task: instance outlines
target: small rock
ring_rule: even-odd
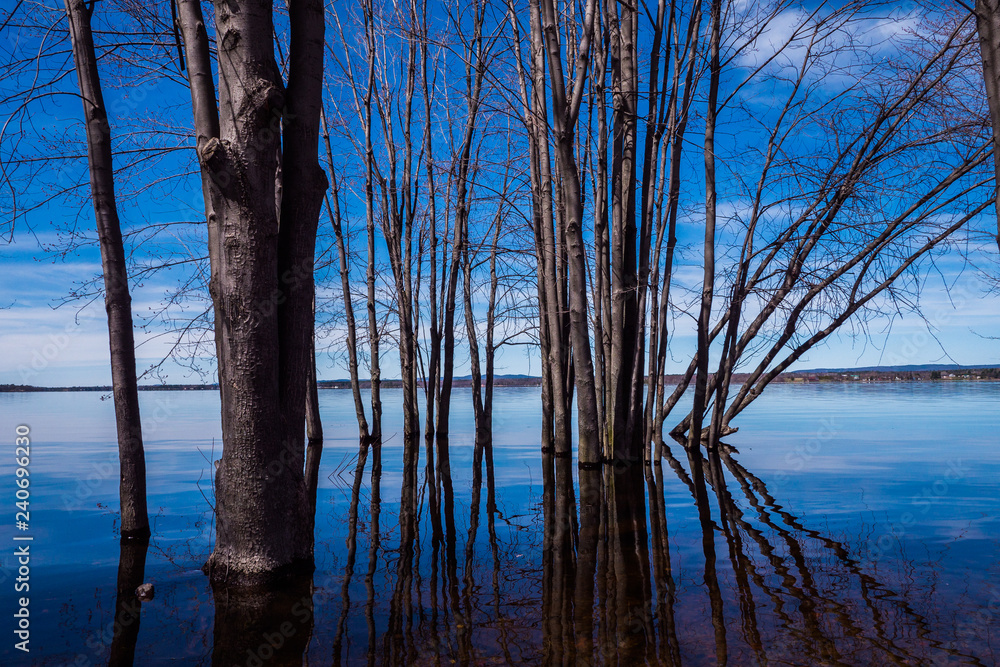
[[[142,601],[147,601],[153,599],[154,595],[154,586],[150,583],[141,584],[136,590],[135,594],[138,599]]]

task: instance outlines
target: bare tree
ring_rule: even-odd
[[[66,0],[66,9],[86,128],[88,163],[92,196],[101,252],[109,333],[112,379],[120,463],[121,535],[123,539],[150,537],[146,500],[145,462],[139,406],[132,313],[124,246],[116,201],[111,132],[98,70],[91,21],[94,6],[82,0]]]
[[[537,21],[533,22],[532,41],[535,49],[544,48],[547,56],[551,89],[553,126],[557,160],[561,178],[562,214],[561,219],[567,245],[567,264],[569,283],[569,311],[578,408],[578,460],[583,465],[597,465],[601,458],[596,391],[589,328],[586,256],[583,233],[584,204],[575,150],[575,130],[584,93],[597,10],[597,0],[587,2],[579,46],[576,50],[575,74],[571,85],[567,85],[558,31],[559,25],[554,4],[548,0],[541,0],[532,6],[532,12],[540,15]]]
[[[715,137],[720,76],[720,49],[722,12],[720,0],[711,0],[710,75],[708,99],[706,112],[704,146],[705,182],[705,229],[703,249],[704,256],[701,301],[697,326],[697,365],[689,443],[696,447],[700,446],[702,421],[707,393],[709,353],[709,330],[712,307],[716,267],[715,262],[715,247],[717,200]]]

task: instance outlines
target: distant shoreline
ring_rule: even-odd
[[[913,370],[903,370],[907,367],[889,370],[836,369],[811,371],[794,371],[781,374],[773,381],[781,384],[901,382],[914,382],[993,381],[1000,380],[1000,367],[983,366],[979,367],[917,367]],[[43,387],[27,385],[0,384],[0,393],[59,392],[111,392],[112,386],[89,386]],[[218,384],[165,384],[139,386],[139,391],[195,391],[218,390]],[[499,376],[494,379],[494,387],[541,387],[541,378],[528,376]],[[325,380],[318,383],[319,389],[351,389],[351,380]],[[390,380],[381,381],[381,387],[389,389],[402,387],[402,380]],[[471,387],[471,378],[454,378],[453,387]],[[685,376],[678,374],[664,376],[667,384],[676,384]],[[740,383],[750,378],[748,374],[736,373],[731,380],[735,383]],[[361,389],[370,389],[370,380],[361,380]]]

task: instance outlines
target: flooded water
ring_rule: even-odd
[[[16,573],[13,468],[7,456],[2,477],[11,505],[2,529],[3,665],[219,665],[332,664],[995,665],[1000,657],[1000,383],[933,383],[786,385],[773,387],[742,416],[720,457],[692,458],[676,444],[662,464],[580,472],[570,460],[543,460],[539,452],[539,390],[500,387],[496,396],[492,470],[474,479],[471,403],[461,390],[452,411],[451,483],[418,489],[416,508],[400,502],[402,447],[399,392],[385,390],[383,473],[373,486],[369,466],[355,486],[357,443],[352,399],[346,390],[320,392],[326,438],[316,521],[316,570],[311,580],[292,582],[281,591],[249,597],[214,591],[201,571],[213,539],[211,462],[220,456],[219,403],[215,392],[142,392],[153,539],[148,548],[119,545],[116,534],[117,478],[113,407],[97,393],[0,394],[0,426],[12,451],[16,424],[31,426],[31,516],[30,533],[30,655],[15,649]],[[154,599],[139,602],[132,591],[142,581],[155,584]]]

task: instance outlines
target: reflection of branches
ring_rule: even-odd
[[[905,598],[863,570],[861,562],[854,558],[843,544],[806,527],[795,517],[781,507],[770,494],[763,482],[734,460],[729,452],[722,452],[721,460],[737,481],[762,523],[777,532],[782,538],[799,571],[802,588],[792,585],[794,580],[788,582],[787,591],[800,600],[800,608],[806,628],[801,637],[808,642],[820,642],[820,658],[829,659],[837,653],[833,639],[825,636],[816,615],[817,603],[822,603],[823,608],[836,611],[834,617],[843,628],[846,636],[859,638],[869,643],[868,649],[881,658],[897,664],[911,664],[923,660],[910,646],[899,644],[899,638],[891,635],[892,629],[889,624],[895,621],[898,612],[917,630],[917,639],[927,641],[932,648],[967,659],[974,664],[981,664],[976,657],[946,648],[932,636],[932,629],[924,616],[916,611]],[[876,637],[872,638],[866,636],[850,601],[830,597],[819,590],[806,559],[803,544],[789,528],[816,541],[835,556],[836,560],[857,583],[861,598],[871,616]],[[731,516],[739,516],[743,526],[756,540],[766,542],[759,530],[751,533],[737,509]],[[726,510],[735,510],[735,502],[724,503]],[[777,515],[788,529],[774,521],[772,515]]]

